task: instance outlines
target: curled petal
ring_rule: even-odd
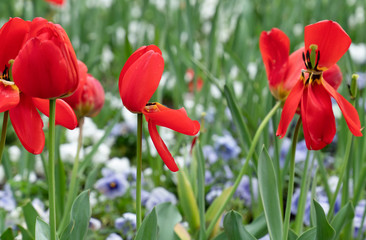
[[[326,81],[336,90],[338,89],[343,79],[342,73],[338,65],[336,64],[333,65],[333,66],[328,69],[329,70],[324,71],[323,76],[324,80]]]
[[[127,66],[123,68],[119,78],[119,90],[122,101],[124,105],[129,111],[134,112],[141,112],[147,103],[154,93],[158,86],[164,69],[164,61],[161,53],[153,50],[149,50],[135,60],[136,56],[134,54],[129,58],[133,59],[126,62]]]
[[[8,84],[4,81],[0,80],[0,112],[3,112],[8,110],[14,107],[18,104],[20,100],[19,93],[19,89],[13,84]]]
[[[15,107],[9,110],[9,115],[14,129],[19,139],[26,150],[33,154],[40,154],[44,147],[45,141],[45,137],[43,131],[43,122],[37,110],[34,106],[31,98],[21,94],[19,104]]]
[[[350,103],[340,94],[331,86],[325,81],[323,81],[323,85],[325,89],[337,102],[342,112],[348,126],[353,135],[358,136],[362,136],[361,130],[361,126],[358,113],[354,106]]]
[[[305,68],[305,66],[302,58],[302,54],[304,50],[304,48],[300,48],[294,52],[289,56],[289,60],[288,62],[287,69],[284,81],[284,85],[283,86],[285,90],[290,91],[294,86],[297,82],[301,73],[301,70]]]
[[[309,49],[309,45],[316,44],[320,53],[320,58],[318,64],[319,68],[329,68],[334,64],[345,54],[349,47],[351,43],[351,39],[338,23],[329,20],[325,20],[306,26],[305,29],[304,36],[305,46],[305,50]]]
[[[55,123],[56,125],[60,125],[67,128],[71,130],[76,128],[78,124],[76,116],[74,112],[70,106],[64,101],[61,99],[56,99],[56,108]],[[49,116],[49,100],[45,99],[35,98],[33,98],[33,102],[37,109],[47,116]]]
[[[284,77],[289,56],[290,41],[286,34],[279,29],[275,28],[268,32],[261,32],[259,44],[262,57],[265,67],[268,79],[270,88],[276,88],[278,84],[284,81]]]
[[[158,153],[170,171],[175,172],[179,170],[171,154],[167,148],[164,142],[161,138],[158,132],[155,124],[150,121],[148,121],[148,128],[151,138],[156,149]]]
[[[332,105],[331,100],[329,95],[322,85],[318,84],[313,84],[315,85],[308,86],[304,91],[301,108],[301,112],[304,134],[307,146],[309,150],[319,150],[323,148],[327,145],[331,143],[334,137],[336,132],[336,128],[334,115],[332,109]]]
[[[166,127],[183,134],[190,135],[192,136],[197,134],[200,129],[200,125],[198,121],[192,120],[188,117],[186,112],[184,108],[177,110],[171,109],[166,107],[159,103],[154,103],[153,105],[149,105],[144,108],[143,112],[148,122],[152,122],[156,125]]]
[[[282,138],[286,135],[287,129],[292,119],[295,114],[298,107],[303,94],[304,89],[304,85],[302,81],[300,79],[293,88],[288,96],[283,108],[279,125],[277,130],[276,135]]]

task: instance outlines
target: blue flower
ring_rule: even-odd
[[[127,236],[127,239],[132,239],[134,234],[134,230],[136,229],[136,215],[133,213],[124,213],[122,216],[122,217],[116,219],[115,222],[115,227],[122,232],[124,236]]]
[[[208,145],[204,145],[202,149],[204,157],[208,162],[209,164],[213,164],[218,160],[218,156],[215,150],[212,146]]]
[[[210,189],[210,190],[206,195],[206,200],[208,204],[211,204],[216,198],[220,196],[222,192],[222,188],[218,186],[215,186]]]
[[[153,189],[149,197],[146,202],[146,207],[150,212],[153,208],[153,207],[159,204],[166,202],[171,202],[172,204],[176,204],[177,200],[174,194],[171,193],[165,189],[161,187],[156,187],[158,188]]]
[[[214,148],[218,155],[220,157],[226,161],[228,160],[237,158],[241,150],[236,141],[229,132],[225,132],[223,136],[218,137],[215,139]]]
[[[211,171],[207,170],[205,172],[205,184],[208,185],[209,185],[214,182],[214,179],[212,175]]]
[[[9,212],[14,210],[16,207],[16,203],[11,190],[10,186],[7,183],[4,188],[4,191],[0,191],[0,207]]]
[[[109,235],[106,239],[107,240],[123,240],[123,238],[117,234],[115,233],[113,233]]]
[[[257,179],[253,177],[250,179],[248,176],[244,175],[240,182],[238,187],[235,193],[235,196],[241,198],[239,199],[243,200],[245,205],[247,206],[251,206],[252,202],[253,201],[251,200],[256,201],[258,197],[258,183]],[[255,199],[252,199],[252,195],[253,197]]]
[[[112,199],[124,195],[127,190],[129,186],[129,184],[123,176],[124,175],[118,174],[111,174],[107,176],[106,176],[101,179],[98,180],[95,184],[95,188],[99,190],[99,192],[103,193],[107,198]]]
[[[101,221],[95,218],[90,218],[89,223],[89,227],[90,229],[95,231],[100,229],[101,227]]]
[[[357,234],[358,236],[360,229],[363,233],[366,229],[366,221],[364,221],[363,226],[361,226],[362,222],[362,220],[366,205],[366,199],[365,201],[364,199],[359,201],[355,208],[355,215],[353,220],[354,230],[354,237],[357,237]]]

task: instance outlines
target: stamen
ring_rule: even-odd
[[[152,103],[147,103],[145,107],[145,110],[150,113],[153,112],[159,112],[159,109],[156,103],[154,102]]]

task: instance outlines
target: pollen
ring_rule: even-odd
[[[159,112],[159,109],[157,105],[155,104],[157,103],[147,103],[145,107],[145,110],[150,113],[155,112]]]

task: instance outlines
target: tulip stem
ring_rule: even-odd
[[[80,152],[82,145],[83,127],[84,121],[84,117],[81,117],[78,122],[79,130],[78,143],[76,155],[74,160],[71,178],[70,182],[70,186],[66,204],[65,210],[60,226],[58,230],[62,232],[67,225],[68,221],[70,217],[72,205],[77,194],[78,189],[77,188],[77,180],[79,161]]]
[[[49,140],[48,138],[49,144],[48,143],[49,149],[48,148],[49,153],[48,174],[49,199],[49,219],[51,240],[57,240],[56,231],[56,211],[55,176],[55,117],[56,99],[50,99],[49,102]]]
[[[263,120],[259,126],[257,131],[254,136],[244,164],[240,171],[230,192],[229,195],[220,207],[213,218],[208,227],[206,232],[206,236],[210,236],[210,235],[219,219],[224,211],[226,206],[233,196],[240,183],[241,180],[249,165],[249,162],[255,152],[256,146],[263,131],[265,127],[268,123],[269,121],[276,112],[279,107],[281,106],[281,102],[279,100],[276,104],[270,111]]]
[[[287,240],[288,236],[289,226],[290,222],[291,208],[292,199],[294,186],[295,165],[295,160],[297,141],[299,132],[301,124],[301,117],[299,117],[295,129],[292,142],[291,150],[290,163],[289,176],[288,189],[286,203],[285,214],[283,230],[283,240]]]
[[[136,179],[136,229],[138,232],[138,230],[141,225],[141,219],[142,221],[141,212],[141,185],[142,161],[142,122],[143,118],[142,117],[142,113],[138,113],[137,116],[137,150],[136,154],[137,162],[136,172],[137,170]]]
[[[1,135],[0,146],[0,164],[1,166],[3,152],[5,147],[6,134],[7,130],[7,126],[9,115],[9,111],[5,111],[3,117],[3,122]]]

